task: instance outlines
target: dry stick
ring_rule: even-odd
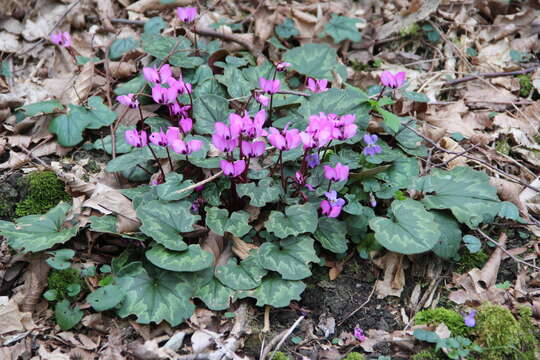
[[[445,149],[441,147],[435,142],[417,131],[406,123],[402,123],[403,126],[413,132],[439,150],[449,154],[458,155],[479,163],[480,164],[494,171],[495,171],[509,179],[511,181],[519,184],[540,193],[540,189],[536,187],[530,185],[516,178],[502,170],[499,169],[483,160],[470,155]]]
[[[112,108],[112,101],[110,93],[112,89],[111,80],[110,67],[108,55],[109,51],[109,47],[105,47],[105,54],[106,54],[104,63],[106,75],[106,81],[107,85],[106,94],[107,99],[109,108]],[[111,138],[111,146],[112,158],[115,159],[116,157],[116,137],[114,124],[110,124]]]
[[[452,161],[461,156],[467,153],[480,146],[482,144],[474,144],[474,145],[467,149],[461,152],[450,158],[442,163],[432,166],[434,167],[441,167],[445,166]]]
[[[223,174],[223,170],[220,170],[219,172],[213,175],[206,179],[187,187],[179,190],[175,192],[175,194],[179,194],[184,192],[192,190],[198,187],[210,182],[214,180]]]
[[[526,266],[528,266],[536,270],[540,270],[540,267],[537,266],[533,264],[527,262],[519,258],[512,254],[501,244],[494,240],[482,231],[480,229],[476,229],[481,235],[489,241],[496,245],[499,248],[507,255],[513,259],[515,261]]]
[[[208,37],[212,37],[217,38],[222,40],[236,43],[244,47],[251,52],[258,56],[263,54],[257,49],[245,41],[233,35],[226,34],[206,29],[194,29],[194,33],[203,36]]]
[[[512,76],[526,74],[535,71],[540,65],[539,63],[538,65],[517,71],[505,72],[484,73],[482,74],[472,75],[449,81],[443,84],[443,86],[449,86],[454,85],[473,80],[483,78],[491,78],[507,76]]]
[[[274,344],[278,341],[278,343],[275,348],[270,357],[272,360],[275,354],[280,348],[285,341],[292,333],[295,329],[305,317],[302,314],[288,330],[282,332],[272,339],[265,349],[264,350],[260,360],[264,360]]]
[[[374,284],[371,292],[365,302],[363,303],[357,308],[345,316],[337,325],[340,326],[365,306],[368,304],[372,297],[374,293],[376,288],[375,284]]]

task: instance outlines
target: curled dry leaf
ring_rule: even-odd
[[[387,296],[400,296],[403,290],[405,283],[405,274],[404,269],[406,266],[406,261],[403,255],[392,252],[388,252],[383,256],[378,258],[373,261],[375,265],[384,271],[384,276],[383,280],[377,280],[375,285],[376,289],[377,297],[381,299]]]
[[[24,285],[22,289],[22,293],[20,307],[22,311],[27,312],[27,311],[32,312],[37,304],[42,300],[41,296],[47,284],[47,276],[49,271],[49,267],[45,260],[47,256],[42,254],[38,255],[33,255],[29,259],[29,264],[23,276]]]
[[[490,184],[496,187],[497,193],[501,199],[505,201],[509,201],[515,204],[526,217],[528,216],[528,212],[527,208],[524,204],[520,199],[520,194],[523,188],[520,184],[515,183],[502,178],[490,177]]]
[[[448,137],[444,137],[440,140],[440,144],[444,149],[456,152],[462,152],[466,150],[458,143],[452,139]],[[466,166],[466,159],[462,157],[458,157],[453,160],[449,161],[447,167],[451,169],[457,166]],[[455,157],[455,155],[447,153],[443,153],[443,161],[447,161]]]
[[[187,6],[192,5],[193,2],[190,0],[175,0],[171,1],[163,2],[159,0],[140,0],[133,3],[126,8],[129,11],[137,12],[139,13],[143,13],[150,10],[161,10],[175,7],[180,6]]]
[[[124,226],[123,231],[125,228],[136,229],[141,225],[137,218],[136,213],[131,201],[126,197],[117,189],[112,188],[102,183],[98,183],[95,188],[90,198],[84,202],[83,206],[92,208],[106,215],[112,214],[117,215],[120,219],[125,218],[127,222],[130,222],[132,226],[122,225]]]
[[[212,254],[214,258],[214,265],[217,266],[221,265],[225,265],[232,254],[229,243],[224,236],[219,235],[211,231],[209,231],[206,236],[201,243],[201,247]]]
[[[458,102],[447,105],[433,105],[429,106],[427,111],[424,116],[427,122],[437,127],[446,129],[447,133],[450,134],[457,132],[469,137],[475,134],[477,129],[483,129],[485,125],[479,122],[479,119],[474,116],[469,116],[469,109],[461,99]]]
[[[20,312],[19,307],[14,298],[9,299],[7,296],[2,296],[0,299],[0,335],[2,335],[14,331],[25,331],[34,329],[36,327],[32,320],[31,313],[29,312]]]
[[[233,239],[233,243],[232,250],[234,254],[238,256],[242,260],[247,258],[248,257],[251,250],[255,250],[259,248],[256,245],[245,242],[241,239],[237,237],[233,236],[232,239]]]
[[[111,76],[117,79],[124,79],[128,78],[134,74],[137,70],[135,64],[132,62],[109,62],[109,67],[111,74]]]
[[[79,105],[85,102],[91,91],[94,84],[94,63],[90,61],[83,66],[75,82],[68,92],[70,101],[67,103],[71,103]]]

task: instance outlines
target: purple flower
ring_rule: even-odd
[[[226,176],[235,177],[241,175],[244,171],[246,167],[246,163],[245,160],[239,160],[232,162],[230,162],[226,160],[221,160],[220,162],[220,166]]]
[[[166,132],[166,136],[167,142],[168,144],[172,144],[175,141],[180,139],[180,129],[177,127],[169,127]]]
[[[362,342],[366,340],[366,336],[364,334],[363,330],[361,328],[357,327],[355,327],[354,330],[354,337],[361,342]]]
[[[126,130],[124,134],[126,142],[132,146],[140,148],[145,146],[148,144],[147,133],[143,130],[142,129],[139,133],[136,129],[131,129],[133,130]]]
[[[363,153],[366,156],[370,156],[372,157],[382,152],[382,150],[381,146],[377,145],[376,144],[378,138],[376,134],[370,135],[369,133],[365,133],[367,134],[364,134],[363,141],[368,145],[364,148]]]
[[[476,323],[475,318],[476,310],[471,310],[470,313],[464,316],[463,315],[464,322],[467,327],[475,327]]]
[[[320,164],[320,159],[318,153],[313,153],[308,155],[307,155],[306,159],[308,167],[310,168],[314,168]]]
[[[176,89],[174,88],[166,88],[159,85],[157,85],[152,88],[152,97],[156,103],[164,105],[165,104],[171,104],[176,102],[178,93]]]
[[[131,93],[126,95],[117,96],[117,101],[122,104],[131,108],[138,108],[139,104],[139,102],[136,98],[134,94]]]
[[[331,218],[338,217],[346,201],[337,197],[337,191],[331,191],[325,193],[327,200],[323,200],[320,205],[323,214]]]
[[[260,93],[256,93],[255,96],[254,95],[256,101],[263,106],[267,107],[268,105],[269,107],[270,99],[270,98]]]
[[[188,155],[194,152],[199,151],[202,147],[203,142],[200,140],[192,140],[185,142],[180,139],[178,139],[173,141],[170,145],[172,149],[175,153],[186,155]]]
[[[334,123],[338,131],[336,135],[337,139],[341,140],[345,140],[353,137],[356,135],[358,126],[355,124],[356,118],[354,114],[348,114],[342,116],[336,121]]]
[[[327,85],[328,87],[328,80],[324,79],[318,80],[312,78],[308,78],[307,83],[307,88],[314,93],[320,93],[324,92],[328,90]]]
[[[182,117],[189,117],[189,111],[191,108],[191,106],[189,105],[182,105],[177,102],[175,102],[171,105],[170,106],[170,110],[173,115],[178,115]]]
[[[261,89],[266,93],[270,94],[274,94],[278,92],[280,87],[280,80],[277,79],[275,80],[266,79],[260,76],[259,80],[259,84]]]
[[[178,79],[173,78],[175,77],[170,76],[167,80],[169,87],[175,88],[179,94],[191,93],[192,88],[191,84],[187,83],[184,82],[181,77]]]
[[[348,179],[349,175],[349,167],[344,165],[339,162],[338,162],[334,168],[330,166],[326,165],[324,167],[324,176],[328,179],[335,182],[343,181]]]
[[[269,128],[270,134],[268,137],[268,142],[275,147],[280,150],[290,150],[300,145],[301,141],[300,134],[298,129],[284,130],[282,134],[278,129],[272,127]]]
[[[149,137],[150,142],[155,145],[158,146],[167,146],[168,144],[168,139],[166,133],[161,130],[161,128],[159,132],[153,132]]]
[[[71,37],[69,33],[67,32],[62,32],[58,31],[53,33],[52,33],[50,37],[51,42],[52,42],[57,45],[68,48],[69,46],[70,48],[72,43],[71,41]]]
[[[197,8],[193,7],[179,7],[175,10],[177,11],[177,15],[180,20],[185,23],[191,23],[194,21],[198,14],[198,12]]]
[[[249,142],[247,141],[242,141],[241,145],[241,149],[243,154],[249,157],[256,157],[260,156],[264,153],[265,149],[265,143],[262,141]]]
[[[297,171],[295,174],[295,180],[298,184],[302,185],[305,181],[305,178],[300,171]]]
[[[170,65],[166,64],[159,69],[159,72],[156,68],[150,67],[143,67],[143,75],[146,80],[154,84],[161,84],[168,83],[169,79],[172,78],[172,71]]]
[[[380,76],[380,80],[382,84],[382,85],[395,89],[399,88],[404,84],[406,76],[406,72],[399,72],[394,75],[392,72],[388,71],[383,71],[381,75]]]
[[[291,64],[287,62],[279,62],[276,67],[276,71],[281,72],[281,71],[285,71],[287,67],[291,66]]]
[[[251,138],[255,138],[267,135],[266,131],[262,128],[266,120],[266,111],[263,109],[256,113],[253,119],[250,117],[248,112],[246,111],[243,116],[233,113],[229,115],[229,120],[231,129],[234,129],[235,132],[241,133],[246,136]]]

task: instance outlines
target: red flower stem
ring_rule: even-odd
[[[165,174],[163,169],[158,158],[150,144],[149,143],[148,147],[150,150],[160,169],[161,173],[163,177],[164,182],[165,180]]]
[[[168,159],[171,169],[172,172],[173,170],[173,165],[170,155],[169,149],[166,145],[165,149],[166,148],[167,155]]]

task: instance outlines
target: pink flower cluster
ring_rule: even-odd
[[[181,75],[179,79],[174,78],[170,65],[166,64],[159,69],[148,67],[143,68],[143,75],[146,80],[153,84],[152,91],[152,97],[156,103],[169,106],[172,113],[173,112],[181,112],[181,107],[177,100],[178,95],[187,94],[191,94],[192,90],[191,84],[183,82]]]
[[[309,123],[305,131],[299,134],[304,145],[304,149],[319,148],[328,144],[333,140],[346,140],[355,136],[357,132],[358,126],[355,124],[356,118],[354,114],[348,114],[341,116],[334,114],[329,114],[321,113],[318,115],[311,115],[309,118]]]
[[[68,48],[71,47],[72,42],[71,39],[69,32],[64,32],[56,31],[51,34],[50,38],[51,42],[57,45]]]
[[[154,145],[164,147],[169,146],[174,152],[179,154],[188,155],[201,149],[203,144],[202,140],[195,139],[188,141],[184,141],[181,134],[185,134],[184,129],[177,127],[169,127],[165,133],[162,129],[158,132],[154,132],[149,135],[143,130],[139,131],[135,129],[125,131],[125,139],[127,143],[135,147],[139,147],[140,148],[148,145],[148,139]]]
[[[382,85],[395,89],[400,88],[405,82],[406,77],[406,73],[404,72],[396,72],[398,73],[394,74],[391,72],[386,70],[381,73],[380,78]]]

